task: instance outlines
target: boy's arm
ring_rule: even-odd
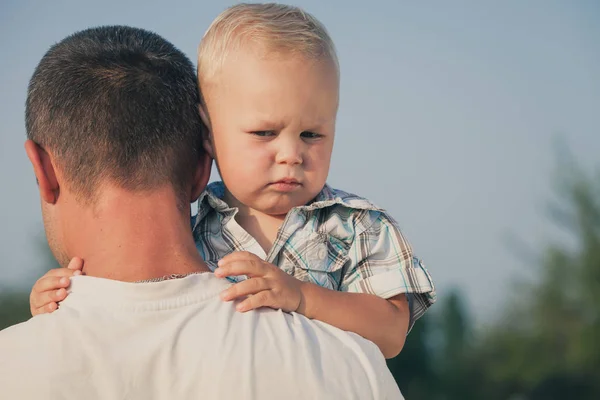
[[[237,304],[237,310],[243,312],[263,307],[269,307],[289,312],[298,312],[309,318],[318,320],[348,331],[352,331],[375,343],[380,349],[386,358],[394,357],[402,350],[409,324],[409,309],[405,294],[400,294],[387,300],[372,294],[339,292],[324,288],[314,284],[301,281],[287,274],[275,266],[248,252],[237,252],[224,257],[219,263],[219,267],[214,272],[217,277],[246,275],[251,278],[231,286],[222,293],[221,297],[225,302],[249,296]]]
[[[301,288],[303,299],[297,311],[309,318],[318,320],[337,327],[343,330],[354,332],[375,343],[386,358],[392,358],[399,354],[404,345],[409,325],[410,313],[407,299],[405,294],[400,294],[388,299],[384,299],[372,294],[339,292],[331,290],[309,283],[302,283]]]
[[[436,300],[435,288],[432,279],[422,263],[414,254],[412,248],[401,232],[394,219],[382,211],[371,211],[367,214],[363,214],[363,218],[355,226],[362,228],[355,236],[347,253],[346,271],[344,269],[338,288],[340,292],[375,295],[382,299],[396,299],[401,295],[408,301],[405,305],[409,311],[408,331],[410,331],[416,320],[421,317]]]
[[[226,301],[247,297],[236,305],[238,311],[244,312],[262,307],[269,307],[289,312],[297,312],[303,314],[309,318],[318,320],[348,331],[354,332],[375,343],[387,359],[396,356],[403,347],[409,324],[409,309],[405,294],[400,294],[387,300],[372,294],[338,292],[299,280],[253,254],[246,252],[237,252],[224,257],[219,263],[219,267],[214,272],[217,277],[246,275],[250,278],[231,286],[222,293],[221,298]]]
[[[300,281],[286,274],[278,268],[247,252],[232,253],[221,260],[215,274],[222,277],[240,275],[246,275],[251,278],[234,285],[223,293],[223,300],[232,300],[248,295],[253,295],[237,305],[238,311],[246,311],[264,306],[289,311],[299,311],[309,317],[323,321],[342,329],[353,331],[376,343],[387,357],[394,356],[402,349],[406,334],[415,322],[437,300],[432,280],[422,264],[413,254],[412,249],[401,233],[395,221],[383,212],[364,213],[366,222],[355,224],[364,227],[355,237],[348,251],[347,269],[342,276],[338,292]]]

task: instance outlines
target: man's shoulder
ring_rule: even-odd
[[[44,314],[36,316],[28,320],[6,328],[0,331],[0,354],[7,354],[3,351],[9,351],[16,354],[25,354],[39,349],[46,343],[47,333],[53,331],[61,324],[57,321],[60,317],[61,312],[58,310],[51,314]]]
[[[289,313],[268,308],[263,308],[245,313],[236,312],[233,304],[218,299],[210,310],[211,318],[216,318],[213,325],[213,329],[228,331],[233,329],[242,336],[252,331],[254,347],[261,347],[267,346],[278,351],[262,353],[262,357],[269,355],[279,359],[281,354],[297,351],[296,359],[300,358],[326,361],[332,363],[357,362],[361,360],[385,364],[385,361],[378,347],[373,343],[354,333],[345,331],[323,322],[310,319],[298,313]],[[227,327],[219,325],[226,322]],[[262,359],[268,361],[269,357]]]
[[[3,359],[10,360],[10,363],[0,363],[0,380],[4,381],[14,379],[21,379],[23,374],[28,374],[32,379],[38,371],[50,370],[56,367],[56,360],[60,359],[59,346],[54,345],[49,342],[49,337],[55,329],[52,327],[57,317],[56,312],[52,314],[45,314],[34,317],[24,322],[6,328],[0,332],[0,353]]]
[[[31,318],[23,322],[10,326],[0,331],[0,346],[5,346],[6,344],[15,343],[18,338],[25,336],[34,335],[35,333],[39,334],[39,331],[35,331],[41,326],[47,324],[48,317],[52,314],[43,314],[36,317]]]
[[[253,338],[251,347],[245,346],[237,350],[241,352],[260,353],[253,360],[255,368],[271,376],[282,374],[282,383],[289,376],[302,376],[311,383],[311,388],[299,398],[311,398],[327,392],[334,398],[349,398],[355,396],[362,399],[388,398],[393,399],[401,398],[381,352],[375,344],[354,333],[345,331],[325,323],[309,319],[302,315],[294,313],[286,313],[269,309],[262,309],[251,312],[253,316],[253,323],[238,330],[241,336],[250,331]],[[236,314],[230,321],[250,317],[250,314]],[[288,359],[293,359],[294,363],[290,364]],[[343,381],[335,378],[346,377]],[[296,383],[288,382],[291,387]]]
[[[254,329],[260,332],[264,331],[268,334],[256,338],[268,340],[273,344],[273,339],[282,350],[286,348],[297,348],[301,355],[309,359],[320,359],[324,361],[329,358],[331,362],[337,364],[351,361],[356,362],[360,360],[386,364],[378,347],[373,343],[357,334],[343,330],[323,322],[310,319],[300,314],[294,313],[286,313],[279,310],[265,309],[255,311],[256,318]],[[272,333],[277,333],[274,337],[269,339]],[[364,367],[370,367],[370,365],[364,365]],[[315,346],[316,342],[320,346]]]
[[[173,379],[178,371],[193,370],[205,377],[216,368],[229,368],[232,379],[254,387],[261,398],[283,398],[291,386],[298,390],[294,398],[316,398],[318,394],[331,393],[338,399],[358,394],[359,398],[380,398],[386,384],[381,377],[385,376],[386,366],[382,354],[374,344],[359,336],[297,314],[267,309],[238,314],[233,303],[221,301],[217,294],[230,284],[210,274],[202,274],[160,283],[136,284],[143,293],[160,291],[163,295],[177,288],[178,301],[162,308],[163,313],[172,313],[171,323],[165,323],[165,317],[158,318],[155,312],[117,313],[114,308],[97,308],[102,316],[101,321],[87,313],[81,316],[73,309],[64,306],[54,313],[35,317],[28,321],[0,332],[0,354],[8,356],[12,363],[0,363],[0,388],[3,383],[22,398],[24,393],[47,393],[57,389],[55,382],[64,383],[61,387],[90,386],[82,377],[91,371],[104,371],[103,379],[109,384],[104,390],[119,389],[119,377],[137,374],[136,368],[143,370],[160,354],[169,356],[161,361],[174,375],[163,376],[165,380]],[[196,391],[200,389],[213,393],[236,392],[236,388],[224,389],[223,380],[209,381],[190,376],[188,380],[179,381],[181,391]],[[114,357],[132,346],[144,343],[127,366],[114,366]],[[279,376],[281,392],[276,391],[271,381],[260,376]],[[305,376],[312,384],[298,386],[299,375]],[[86,279],[74,282],[74,289],[83,289]],[[352,384],[332,378],[340,376],[351,378]],[[27,384],[28,380],[40,381],[35,388]],[[255,367],[250,371],[245,367],[250,363]],[[202,291],[203,295],[195,296],[194,291]],[[148,382],[147,390],[155,387]]]

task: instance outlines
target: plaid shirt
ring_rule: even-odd
[[[373,294],[386,299],[402,293],[407,295],[410,308],[410,327],[436,300],[434,285],[422,262],[414,256],[411,247],[401,233],[395,221],[382,210],[363,198],[325,186],[313,201],[307,205],[293,208],[287,215],[268,254],[261,247],[235,220],[236,208],[231,208],[223,201],[224,187],[222,182],[214,182],[208,186],[198,201],[198,214],[192,222],[196,246],[204,260],[212,270],[216,269],[218,260],[235,251],[248,251],[277,266],[287,273],[303,281],[308,281],[333,290]]]

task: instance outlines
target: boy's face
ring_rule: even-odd
[[[264,54],[249,46],[229,56],[215,82],[210,87],[202,87],[206,108],[202,109],[205,121],[210,128],[210,133],[205,143],[207,150],[216,161],[221,176],[227,189],[226,198],[230,206],[246,205],[252,209],[272,215],[284,215],[293,207],[306,204],[315,197],[324,186],[328,173],[333,145],[339,93],[339,79],[335,64],[330,59],[312,60],[289,54]]]

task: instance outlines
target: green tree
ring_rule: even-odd
[[[518,302],[510,306],[506,318],[486,335],[479,350],[478,361],[486,370],[488,388],[494,388],[485,398],[505,398],[509,395],[519,393],[530,399],[600,399],[600,389],[596,382],[600,381],[600,175],[592,176],[583,172],[571,162],[563,162],[560,166],[560,176],[556,200],[551,208],[552,219],[560,229],[564,239],[549,244],[540,259],[539,280],[521,286]]]
[[[474,379],[479,373],[473,362],[474,338],[466,307],[458,291],[453,290],[444,300],[437,311],[437,327],[440,341],[435,358],[440,382],[439,387],[441,399],[455,399],[466,400],[479,398],[477,388],[479,380]]]
[[[30,316],[29,303],[27,294],[22,292],[16,291],[2,290],[0,293],[0,330],[15,324],[25,321]]]
[[[428,400],[434,398],[438,386],[437,377],[433,369],[431,348],[429,345],[432,316],[427,314],[416,322],[406,340],[405,346],[400,354],[395,358],[388,360],[388,366],[400,388],[404,396],[413,400]]]
[[[474,337],[466,307],[459,292],[454,290],[440,300],[433,310],[416,323],[408,337],[404,348],[399,356],[388,361],[388,365],[405,397],[412,400],[453,400],[461,400],[478,399],[479,385],[481,373],[474,361]]]

